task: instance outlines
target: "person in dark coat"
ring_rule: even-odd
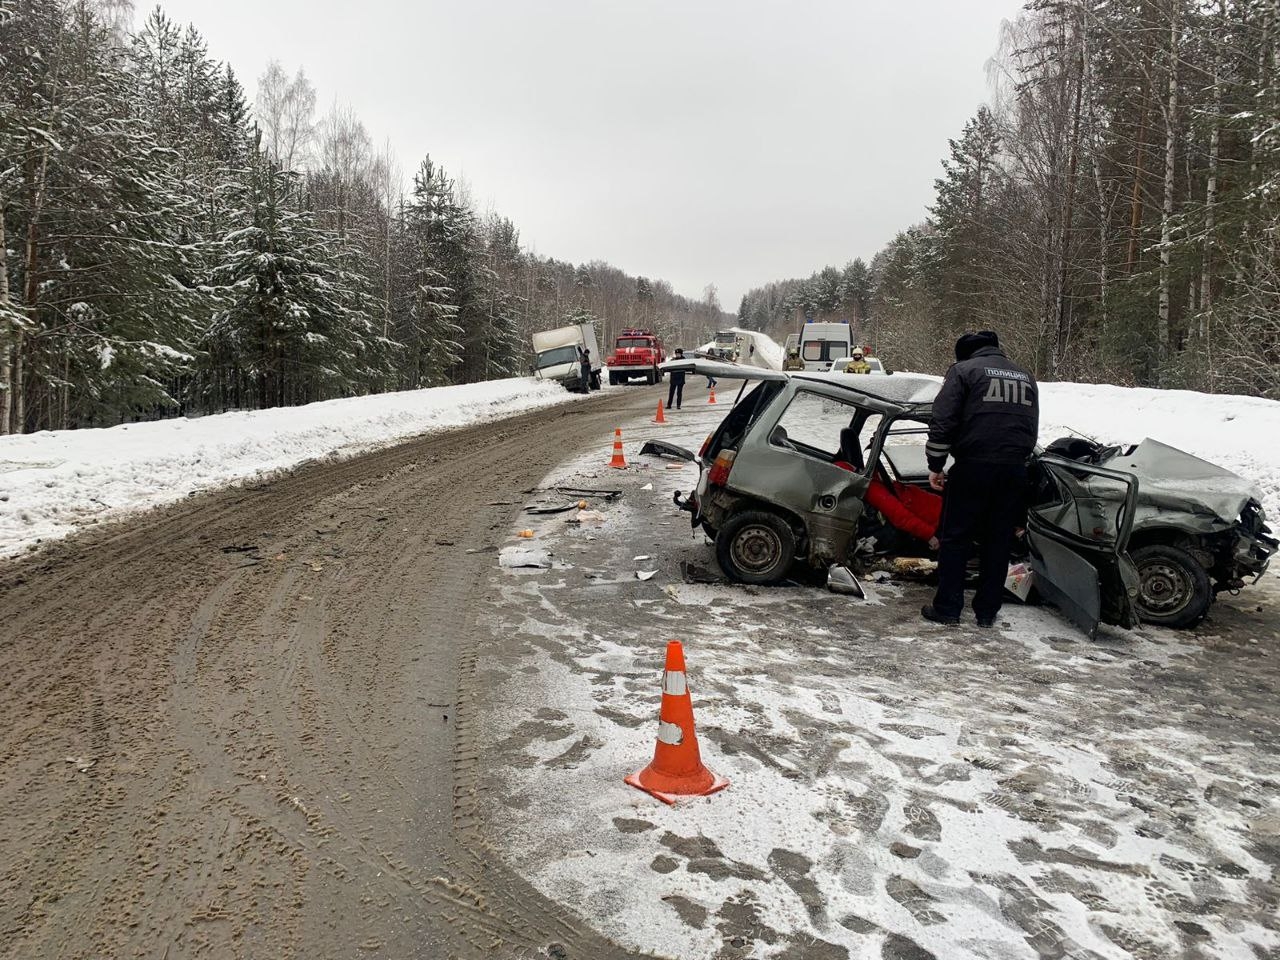
[[[1015,529],[1025,514],[1027,462],[1036,444],[1039,420],[1038,386],[1031,373],[1004,355],[995,332],[985,331],[961,336],[955,346],[956,363],[950,367],[934,403],[926,451],[932,488],[945,492],[939,532],[940,543],[938,584],[933,603],[922,608],[922,617],[935,623],[957,624],[964,605],[964,574],[974,542],[978,545],[979,583],[972,607],[980,627],[992,627],[1000,608]],[[943,473],[948,456],[954,461],[949,472]]]
[[[579,346],[580,375],[583,392],[589,392],[591,383],[591,363],[589,350]]]
[[[669,374],[670,381],[668,398],[666,409],[670,410],[674,401],[676,409],[680,409],[682,403],[683,389],[685,384],[686,374],[684,370],[671,370]],[[676,348],[673,359],[685,359],[682,348]]]

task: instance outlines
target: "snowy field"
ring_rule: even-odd
[[[328,401],[302,406],[121,425],[117,427],[0,437],[0,556],[14,555],[44,540],[65,536],[81,527],[131,511],[175,501],[195,492],[258,477],[316,458],[351,455],[422,434],[506,417],[525,411],[579,399],[558,384],[524,377],[504,380]]]
[[[1007,606],[996,631],[948,630],[917,619],[929,589],[912,583],[869,583],[867,603],[806,588],[758,589],[687,581],[682,562],[715,572],[712,548],[671,505],[671,492],[692,487],[696,468],[635,456],[647,437],[695,447],[728,409],[708,406],[693,379],[683,408],[665,428],[637,420],[624,426],[630,470],[603,470],[607,450],[572,461],[543,482],[623,490],[594,520],[571,525],[562,515],[521,519],[549,567],[503,570],[496,643],[484,652],[483,728],[492,746],[479,794],[482,813],[511,863],[536,885],[627,946],[683,960],[769,957],[874,960],[1162,960],[1167,957],[1230,960],[1275,956],[1280,940],[1274,908],[1280,805],[1271,787],[1280,777],[1273,698],[1277,685],[1276,574],[1271,573],[1194,632],[1107,629],[1090,644],[1051,608]],[[1073,429],[1112,442],[1159,438],[1261,481],[1275,516],[1280,456],[1273,443],[1280,403],[1052,383],[1044,390],[1044,442]],[[684,640],[704,761],[733,783],[726,792],[668,807],[621,782],[653,756],[663,647],[670,637]]]

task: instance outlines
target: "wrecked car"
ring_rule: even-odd
[[[850,562],[872,512],[864,503],[872,476],[878,471],[890,481],[928,489],[924,444],[940,379],[916,374],[860,378],[824,373],[746,369],[701,359],[669,362],[667,368],[745,381],[736,404],[699,450],[700,477],[696,488],[675,501],[713,539],[720,568],[734,581],[755,584],[779,583],[798,565],[818,569]],[[1032,461],[1025,544],[1038,592],[1094,637],[1101,621],[1132,628],[1139,620],[1174,627],[1189,627],[1203,618],[1218,591],[1237,589],[1263,573],[1278,544],[1266,526],[1259,492],[1237,475],[1153,440],[1123,448],[1066,440],[1037,451]]]

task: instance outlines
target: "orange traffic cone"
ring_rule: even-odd
[[[665,803],[674,804],[677,797],[710,795],[729,786],[729,781],[710,772],[702,763],[696,738],[691,700],[687,685],[682,644],[678,641],[669,641],[667,647],[657,741],[653,760],[647,767],[625,778],[624,782],[644,791]]]
[[[624,469],[628,467],[624,456],[622,442],[622,432],[620,428],[616,428],[612,457],[607,467]]]
[[[663,403],[659,400],[657,407],[656,416],[652,422],[662,424],[667,422],[667,421],[664,415]]]
[[[709,395],[708,404],[716,404],[715,390],[714,386],[709,388]]]

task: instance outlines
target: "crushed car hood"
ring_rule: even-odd
[[[1203,518],[1210,529],[1220,523],[1235,524],[1249,500],[1262,501],[1262,494],[1258,487],[1236,474],[1185,452],[1147,437],[1126,455],[1122,450],[1099,465],[1132,473],[1139,479],[1140,508],[1154,508],[1161,512],[1177,512]]]

